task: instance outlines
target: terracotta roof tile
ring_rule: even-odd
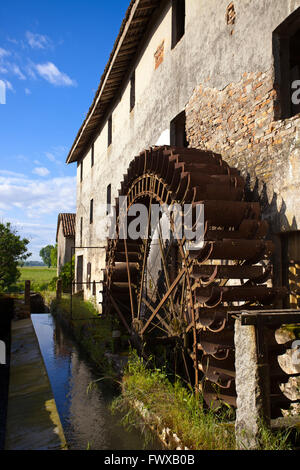
[[[62,223],[63,233],[65,237],[74,237],[75,235],[75,228],[76,214],[72,213],[60,213],[58,217],[56,242],[57,240],[60,222]]]

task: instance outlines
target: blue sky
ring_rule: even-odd
[[[38,0],[0,2],[0,80],[5,83],[6,103],[0,105],[0,220],[11,222],[21,235],[29,238],[32,258],[38,260],[40,248],[55,241],[57,216],[59,212],[75,212],[76,190],[75,186],[76,164],[66,165],[65,159],[81,124],[91,104],[130,0],[111,0],[107,2],[96,0]]]

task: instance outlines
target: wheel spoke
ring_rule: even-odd
[[[140,314],[142,297],[143,293],[144,283],[145,268],[146,264],[148,247],[149,240],[149,236],[151,220],[152,197],[151,196],[148,212],[148,217],[147,236],[146,241],[144,245],[144,253],[142,271],[142,275],[141,279],[139,297],[137,318],[140,319]]]
[[[145,332],[149,325],[160,309],[164,303],[165,303],[169,296],[177,285],[178,283],[181,279],[185,272],[185,269],[182,269],[181,271],[170,287],[170,288],[166,294],[164,296],[157,307],[156,307],[154,311],[146,323],[143,329],[142,330],[142,334]]]
[[[152,274],[151,272],[148,268],[147,271],[150,275],[151,279],[154,285],[155,284],[156,284],[156,287],[152,294],[150,301],[151,303],[153,302],[153,298],[156,293],[159,302],[161,301],[161,297],[158,291],[159,287],[157,283],[155,283]],[[169,320],[170,320],[170,317],[169,312],[165,307],[163,304],[162,307],[164,309],[165,313]]]
[[[131,309],[132,321],[134,318],[134,313],[133,298],[132,291],[131,278],[129,265],[128,254],[127,245],[127,241],[125,237],[124,239],[124,243],[126,260],[127,270],[128,279],[129,289],[130,299]]]
[[[167,264],[166,259],[164,254],[162,238],[161,227],[160,221],[158,222],[159,230],[159,243],[162,261],[167,289],[168,291],[170,288],[170,284],[168,272],[167,268]],[[175,312],[172,294],[170,294],[170,299],[172,312],[174,319],[175,317]]]
[[[191,149],[176,149],[172,147],[154,147],[143,152],[133,160],[121,186],[120,195],[128,197],[130,207],[136,201],[144,201],[150,210],[153,199],[162,205],[168,204],[173,211],[163,211],[164,215],[155,228],[157,240],[149,236],[151,216],[148,212],[148,232],[144,242],[144,253],[140,254],[141,242],[133,243],[125,241],[122,247],[118,242],[110,242],[107,262],[110,269],[107,286],[109,293],[115,297],[111,301],[112,311],[119,316],[126,330],[135,331],[134,339],[140,338],[140,346],[144,341],[145,332],[148,345],[154,344],[155,340],[166,347],[166,357],[171,358],[180,359],[181,371],[190,383],[194,382],[197,394],[201,385],[200,370],[205,384],[202,395],[208,404],[224,401],[235,406],[236,395],[234,381],[234,347],[230,310],[236,311],[241,308],[260,308],[264,305],[269,305],[282,295],[279,289],[270,289],[266,283],[271,277],[265,276],[263,268],[258,263],[272,254],[271,243],[264,241],[268,231],[267,223],[261,220],[259,204],[245,202],[244,191],[245,182],[236,169],[230,167],[216,153]],[[187,240],[182,236],[175,209],[179,200],[183,204],[192,204],[192,225],[195,219],[197,201],[202,201],[205,211],[205,238],[203,246],[192,251]],[[169,243],[163,239],[164,222],[169,218],[172,235]],[[118,232],[122,223],[118,209]],[[123,287],[128,278],[129,291]],[[124,263],[117,268],[113,269],[116,262]],[[188,350],[186,338],[191,345],[192,351]],[[178,346],[182,341],[184,345],[179,351]],[[175,350],[170,346],[175,340]],[[133,321],[130,325],[130,312]],[[219,387],[216,393],[214,386]]]
[[[171,335],[172,333],[173,335],[173,331],[172,330],[162,317],[157,313],[156,316],[165,327]],[[147,307],[153,313],[155,309],[154,309],[148,301],[143,297],[142,300],[143,302]]]

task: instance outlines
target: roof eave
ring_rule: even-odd
[[[127,66],[131,62],[138,47],[141,31],[145,29],[153,12],[160,4],[162,0],[131,0],[110,57],[100,81],[100,84],[94,98],[93,102],[83,123],[79,130],[66,160],[67,164],[72,163],[81,159],[87,149],[88,145],[100,124],[110,103],[113,99],[128,70]],[[124,65],[122,60],[124,72],[120,72],[120,78],[116,80],[112,77],[112,73],[116,64],[121,54],[126,56],[127,50],[131,51],[127,54],[128,64]],[[130,34],[134,34],[135,27],[138,31],[136,41],[131,44],[135,44],[131,49],[126,40]],[[115,91],[107,91],[111,89],[115,88]]]

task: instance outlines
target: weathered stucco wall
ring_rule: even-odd
[[[57,275],[59,276],[61,269],[62,268],[64,264],[65,248],[65,238],[63,234],[62,224],[60,224],[57,237]]]
[[[273,231],[297,229],[300,221],[300,213],[297,203],[297,187],[299,183],[299,134],[297,117],[287,121],[274,121],[274,103],[276,96],[273,86],[274,77],[273,64],[272,33],[290,13],[300,6],[300,0],[238,0],[234,2],[236,20],[234,26],[226,23],[226,9],[230,0],[187,0],[186,5],[186,21],[185,34],[175,48],[171,50],[171,1],[164,7],[151,27],[122,88],[107,116],[112,112],[112,144],[107,147],[107,121],[95,141],[95,164],[92,168],[90,151],[83,159],[83,181],[80,183],[80,167],[78,171],[76,245],[79,246],[80,218],[83,217],[83,246],[100,246],[106,244],[102,233],[103,217],[100,212],[101,203],[105,208],[107,185],[112,184],[112,203],[130,162],[142,149],[155,144],[164,131],[169,129],[171,120],[185,108],[187,116],[187,132],[190,145],[220,152],[229,163],[238,167],[248,179],[253,198],[259,198],[263,201],[264,215],[271,220]],[[104,266],[104,251],[99,249],[94,259],[95,250],[84,250],[84,271],[88,262],[92,261],[92,278],[102,276],[101,270]],[[130,75],[135,69],[136,93],[136,105],[130,113]],[[164,40],[164,58],[160,66],[155,70],[154,54]],[[94,199],[94,223],[89,225],[89,203]]]
[[[63,233],[63,230],[62,223],[60,223],[57,239],[57,273],[58,277],[64,264],[71,261],[72,253],[72,247],[74,247],[74,243],[75,241],[73,237],[65,237]]]

